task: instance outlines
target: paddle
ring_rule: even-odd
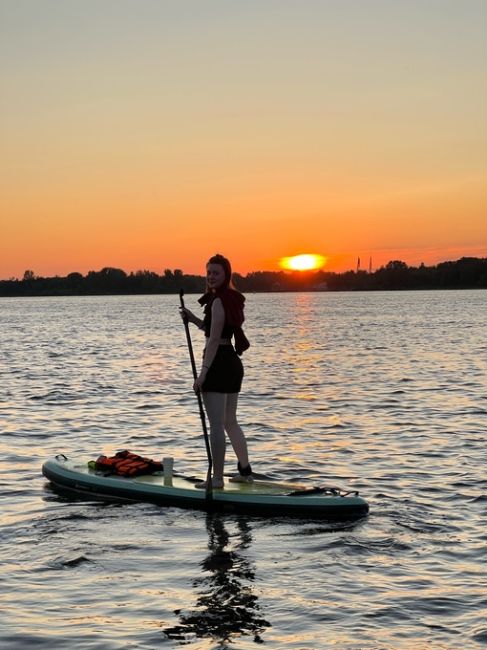
[[[208,468],[206,484],[206,496],[207,500],[212,500],[212,466],[213,464],[208,434],[206,424],[205,414],[202,401],[201,392],[196,392],[197,396],[201,421],[205,443],[208,461]],[[194,380],[196,380],[198,375],[197,374],[196,366],[191,339],[188,318],[183,310],[183,321],[185,328],[187,342]],[[185,292],[181,288],[179,292],[181,307],[184,311],[185,308],[183,296]]]

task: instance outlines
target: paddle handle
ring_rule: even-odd
[[[182,313],[183,321],[185,329],[186,336],[188,349],[192,368],[193,377],[196,381],[198,375],[196,366],[192,344],[190,332],[189,327],[189,322],[187,317],[184,311]],[[183,299],[184,293],[182,289],[180,289],[180,294],[179,292],[181,307],[183,310],[185,309],[184,298]]]

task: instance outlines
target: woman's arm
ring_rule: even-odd
[[[201,370],[197,380],[195,382],[195,390],[199,390],[204,382],[207,373],[214,359],[219,346],[222,333],[225,321],[225,312],[220,298],[216,298],[213,302],[212,307],[212,315],[210,335],[206,347]]]
[[[203,329],[203,320],[199,318],[191,311],[185,307],[180,307],[180,312],[183,319],[185,318],[190,322],[196,325],[199,329]]]

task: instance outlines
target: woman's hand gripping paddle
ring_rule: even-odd
[[[207,500],[212,500],[212,466],[213,464],[209,439],[206,424],[205,414],[202,401],[201,392],[196,392],[197,396],[201,421],[205,443],[208,461],[208,470],[206,484],[206,496]],[[185,312],[184,298],[183,300],[184,292],[181,288],[179,294],[182,311],[183,321],[185,328],[187,342],[194,380],[198,377],[189,328],[188,319]]]

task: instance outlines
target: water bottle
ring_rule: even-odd
[[[174,457],[164,457],[162,463],[163,461],[164,484],[166,486],[172,486],[173,482],[173,471]]]

